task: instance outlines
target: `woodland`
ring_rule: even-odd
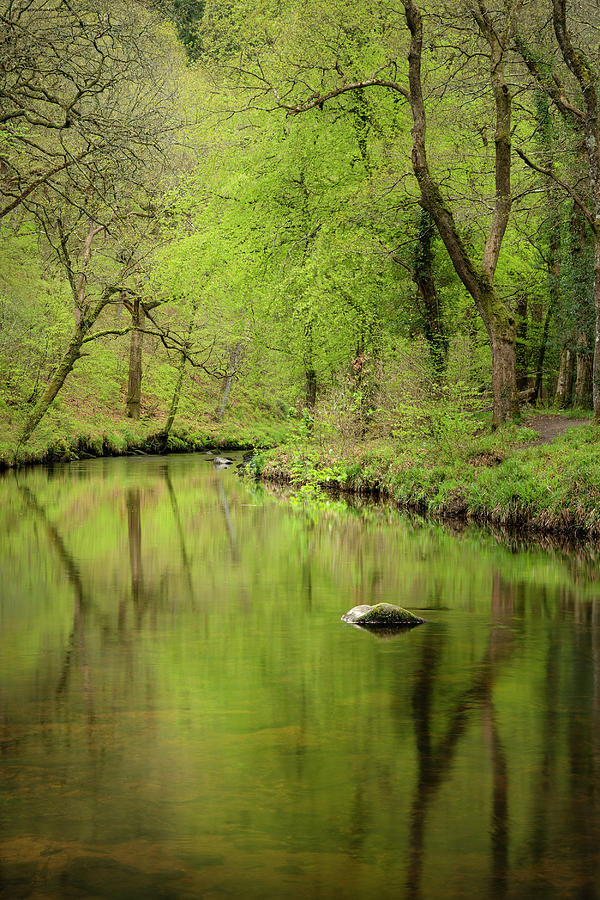
[[[397,3],[275,0],[1,0],[0,137],[0,451],[4,465],[132,449],[186,449],[212,445],[302,447],[304,464],[318,481],[339,476],[339,461],[394,459],[407,451],[421,467],[445,459],[496,463],[538,435],[513,423],[549,408],[590,419],[578,468],[598,492],[596,452],[600,419],[600,11],[597,0],[401,0]],[[568,489],[581,495],[582,481]]]

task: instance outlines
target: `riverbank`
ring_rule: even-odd
[[[165,437],[160,431],[160,422],[149,418],[138,421],[101,416],[94,421],[66,417],[61,421],[49,415],[28,443],[20,447],[15,459],[16,437],[9,427],[3,430],[0,439],[0,470],[17,467],[103,457],[160,453],[182,453],[213,449],[221,451],[273,447],[286,439],[287,427],[285,422],[257,422],[243,423],[236,421],[221,423],[206,421],[199,423],[184,423]]]
[[[441,443],[435,439],[407,442],[404,446],[392,441],[355,442],[336,447],[303,443],[291,444],[259,455],[256,464],[261,478],[293,485],[297,498],[319,500],[332,490],[391,500],[402,509],[432,516],[515,527],[532,532],[600,537],[600,429],[588,424],[571,428],[548,444],[542,444],[534,420],[528,427],[508,425],[494,433],[465,438],[461,443]]]
[[[78,417],[61,417],[56,410],[18,453],[18,466],[112,456],[194,452],[204,450],[257,449],[253,471],[263,479],[292,486],[297,501],[323,502],[332,491],[390,500],[400,509],[439,518],[515,527],[531,533],[600,538],[600,429],[580,423],[560,433],[574,423],[568,416],[536,415],[523,426],[508,425],[494,433],[420,435],[416,438],[337,441],[290,434],[289,422],[185,422],[165,440],[159,432],[159,423],[148,417],[138,422],[107,417],[84,422]],[[0,443],[0,469],[13,468],[15,443],[10,430],[4,430]],[[549,443],[543,443],[549,433],[559,435]]]

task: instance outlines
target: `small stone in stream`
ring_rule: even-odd
[[[342,621],[364,626],[394,628],[395,627],[410,627],[423,624],[425,620],[415,615],[406,609],[386,603],[380,603],[373,606],[361,605],[355,607],[341,617]]]
[[[217,456],[213,459],[213,463],[216,468],[228,468],[233,464],[233,460],[229,458],[220,456]]]

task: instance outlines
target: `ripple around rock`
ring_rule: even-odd
[[[360,605],[355,607],[341,617],[342,621],[363,626],[394,628],[405,628],[423,624],[425,620],[398,606],[386,603],[380,603],[372,606]]]

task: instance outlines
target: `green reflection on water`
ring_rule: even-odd
[[[455,536],[438,526],[412,523],[389,510],[328,511],[309,517],[199,456],[93,461],[9,475],[0,482],[0,749],[0,892],[9,897],[303,897],[594,896],[599,873],[600,651],[597,557],[593,549],[519,548],[472,529]],[[340,622],[340,615],[354,605],[384,601],[423,611],[428,624],[388,641]]]

